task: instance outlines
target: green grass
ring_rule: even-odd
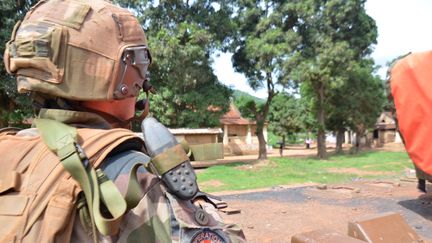
[[[387,179],[400,177],[403,173],[405,168],[413,168],[411,161],[405,152],[364,152],[356,155],[338,155],[330,157],[328,160],[319,160],[312,157],[308,158],[271,158],[271,161],[275,164],[264,167],[251,167],[246,164],[240,163],[210,167],[204,171],[198,174],[198,180],[200,184],[200,188],[204,191],[212,192],[217,191],[254,189],[281,185],[285,185],[303,183],[338,183],[347,182],[359,177],[371,179],[378,178]],[[348,168],[353,172],[346,172]],[[339,171],[329,171],[327,170],[341,170]],[[214,183],[216,181],[221,183]]]

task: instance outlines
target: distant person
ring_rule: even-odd
[[[310,144],[311,146],[312,140],[308,138],[307,138],[305,141],[306,149],[310,149]]]
[[[280,141],[282,142],[279,142],[279,149],[280,157],[283,157],[283,150],[285,146],[285,142],[284,141]]]

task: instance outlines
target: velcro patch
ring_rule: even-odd
[[[45,20],[59,24],[65,26],[76,29],[80,29],[83,23],[85,18],[90,10],[90,6],[84,3],[72,1],[60,1],[52,5],[52,11],[48,12]]]
[[[209,229],[205,229],[198,231],[192,238],[191,243],[205,243],[209,242],[214,243],[225,243],[225,240],[217,233],[216,232]]]

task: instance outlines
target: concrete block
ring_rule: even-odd
[[[317,230],[301,233],[294,235],[291,239],[291,243],[364,243],[366,242],[356,239],[355,239],[327,229],[320,229],[322,230]]]
[[[371,243],[413,243],[424,242],[410,226],[406,222],[400,214],[392,212],[387,213],[379,214],[371,216],[367,216],[358,218],[348,223],[348,235],[354,238],[362,240]]]

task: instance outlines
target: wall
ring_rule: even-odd
[[[186,141],[190,144],[202,144],[213,143],[217,143],[217,135],[213,134],[187,134],[189,135],[185,135],[185,137]]]
[[[247,125],[228,125],[228,136],[234,136],[243,137],[247,135]]]
[[[185,140],[191,145],[196,144],[200,144],[217,143],[217,134],[187,134],[185,135],[175,135],[175,136],[178,142],[179,141]]]
[[[383,144],[391,142],[394,142],[395,140],[395,131],[389,130],[379,130],[379,141],[382,145]]]

